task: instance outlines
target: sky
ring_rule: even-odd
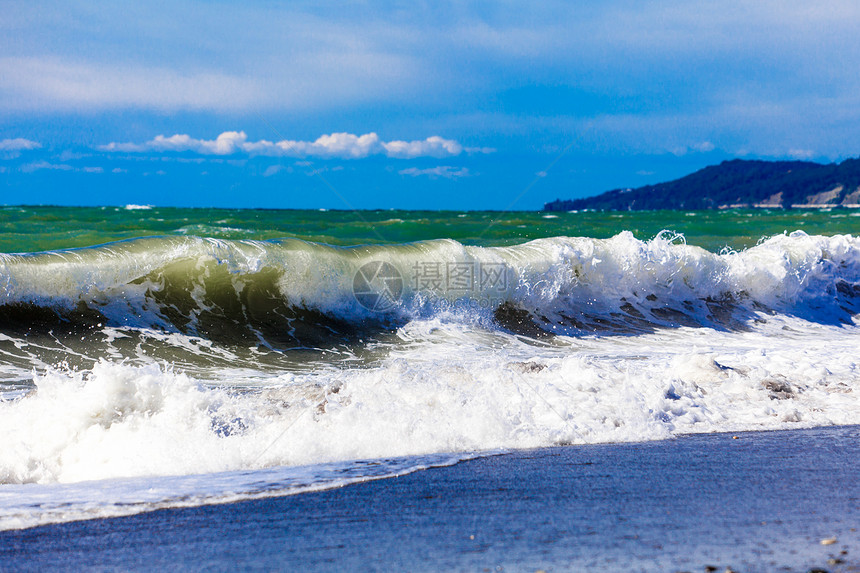
[[[267,208],[540,209],[545,202],[670,180],[731,158],[836,162],[860,155],[860,33],[860,2],[727,1],[409,2],[145,2],[141,3],[0,1],[0,204],[213,206]]]

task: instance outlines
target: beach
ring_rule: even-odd
[[[573,446],[517,451],[324,491],[226,504],[156,511],[123,518],[89,520],[0,533],[0,557],[5,571],[42,570],[155,570],[169,567],[181,570],[286,570],[529,571],[723,571],[749,572],[826,570],[831,572],[860,570],[860,460],[856,457],[860,428],[852,426],[803,430],[684,436],[657,442]]]
[[[10,236],[0,260],[0,436],[0,535],[4,568],[227,569],[236,564],[268,569],[705,571],[850,570],[856,560],[858,414],[857,316],[860,312],[860,239],[825,229],[853,230],[855,218],[839,213],[706,212],[614,215],[591,213],[328,212],[135,208],[23,207],[0,210],[6,225],[26,231]],[[751,239],[755,229],[808,228],[784,232]],[[82,235],[76,229],[101,217],[106,223]],[[651,231],[669,220],[685,231]],[[381,228],[392,240],[371,239]]]

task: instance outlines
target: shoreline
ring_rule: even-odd
[[[0,532],[0,560],[9,571],[38,568],[144,570],[167,567],[224,570],[234,565],[258,569],[471,570],[705,571],[707,567],[737,571],[860,571],[860,459],[856,457],[860,426],[725,434],[695,434],[667,441],[545,448],[472,459],[448,467],[432,468],[394,478],[373,480],[324,491],[198,507],[159,510],[132,516],[73,522]]]

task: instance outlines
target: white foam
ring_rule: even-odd
[[[372,368],[318,370],[270,375],[258,372],[245,390],[238,379],[231,390],[212,386],[162,367],[101,362],[88,372],[49,371],[35,377],[36,391],[16,400],[0,403],[0,430],[5,440],[0,455],[0,479],[5,483],[65,483],[106,478],[201,473],[368,458],[541,446],[556,444],[658,439],[677,432],[724,431],[857,422],[860,372],[856,358],[856,327],[807,326],[816,336],[773,338],[773,330],[741,334],[684,328],[636,337],[561,339],[539,347],[510,335],[433,320],[414,322],[401,330],[402,343],[388,349],[388,356]]]
[[[193,290],[189,294],[203,306],[209,277],[216,267],[226,270],[238,294],[266,268],[277,273],[277,285],[288,304],[318,310],[331,315],[362,320],[370,314],[353,295],[355,274],[362,265],[379,260],[394,266],[403,278],[403,295],[394,311],[409,316],[425,316],[439,309],[426,301],[472,300],[489,311],[507,302],[533,310],[581,307],[583,303],[617,305],[619,300],[656,294],[665,302],[712,298],[751,299],[757,303],[784,310],[799,306],[832,304],[837,282],[860,283],[860,239],[850,236],[810,236],[802,232],[773,237],[746,251],[717,254],[683,243],[683,237],[664,233],[650,241],[640,241],[627,231],[609,239],[559,237],[532,241],[518,246],[491,248],[465,246],[449,239],[407,245],[337,248],[294,241],[275,242],[231,241],[185,237],[142,239],[95,248],[27,256],[0,255],[0,302],[57,305],[70,310],[81,302],[110,316],[117,325],[126,324],[129,316],[142,316],[159,324],[158,310],[147,297],[166,288],[164,273],[185,273]],[[415,270],[426,264],[444,270],[450,265],[472,265],[471,269],[503,265],[505,279],[484,284],[477,280],[467,289],[454,291],[447,281],[421,281]]]
[[[21,529],[47,524],[110,517],[126,516],[159,509],[218,504],[244,500],[296,494],[340,487],[353,483],[404,475],[418,470],[449,465],[474,456],[437,455],[420,457],[379,460],[367,460],[293,467],[276,467],[252,472],[238,471],[199,475],[102,480],[98,482],[78,482],[73,484],[25,485],[6,485],[0,489],[0,530]]]
[[[673,327],[635,336],[524,339],[491,326],[481,308],[473,315],[448,306],[422,313],[397,331],[396,340],[364,348],[372,356],[360,367],[317,365],[293,372],[253,371],[244,363],[227,373],[218,367],[196,367],[193,376],[156,362],[143,365],[103,359],[88,371],[38,366],[33,393],[16,388],[0,404],[0,527],[19,527],[50,521],[117,514],[126,499],[141,499],[140,509],[238,499],[261,492],[213,479],[189,498],[187,487],[168,477],[246,472],[252,482],[269,468],[309,466],[353,460],[472,452],[551,445],[665,439],[680,433],[790,428],[856,423],[860,404],[860,361],[856,358],[859,326],[824,320],[835,301],[837,280],[860,282],[860,247],[853,237],[812,237],[798,233],[773,238],[745,252],[716,255],[666,236],[644,243],[625,233],[608,240],[552,238],[511,248],[485,249],[444,241],[393,249],[354,250],[346,259],[334,248],[316,260],[310,252],[289,257],[298,275],[285,274],[283,289],[306,300],[346,308],[342,280],[349,264],[382,256],[404,268],[425,256],[450,261],[503,261],[518,273],[505,295],[530,308],[578,308],[653,293],[669,303],[730,293],[765,303],[785,314],[750,313],[745,331]],[[208,257],[222,250],[231,268],[257,269],[253,252],[272,255],[267,244],[242,243],[244,260],[231,255],[237,245],[212,242]],[[61,511],[64,484],[81,484],[93,480],[114,480],[98,504],[92,498],[102,485],[80,485],[88,494]],[[154,496],[127,495],[145,478],[161,485]],[[167,333],[163,344],[186,348],[189,339]],[[59,286],[78,293],[83,275]],[[129,262],[124,254],[115,269],[90,270],[108,275]],[[26,491],[35,492],[24,507],[16,499]],[[421,293],[411,292],[416,308],[421,309]],[[34,275],[33,280],[47,289],[50,283]]]

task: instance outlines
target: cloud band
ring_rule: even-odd
[[[459,142],[434,135],[423,140],[404,141],[396,140],[385,142],[375,133],[357,135],[343,132],[324,135],[313,141],[284,140],[273,142],[265,140],[249,141],[244,131],[229,131],[221,133],[215,140],[197,139],[185,134],[178,134],[168,137],[160,135],[145,143],[111,143],[99,147],[101,151],[116,152],[136,152],[157,151],[190,152],[209,155],[229,155],[240,153],[254,155],[356,159],[376,155],[381,155],[393,158],[409,158],[426,157],[441,158],[457,156],[464,152],[488,153],[493,150],[464,148]]]

